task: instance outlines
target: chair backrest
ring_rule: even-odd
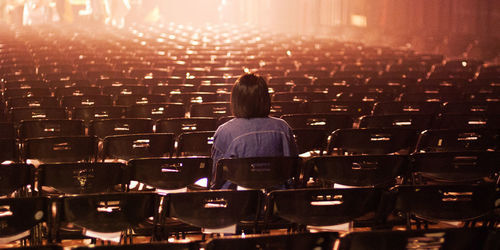
[[[237,249],[241,250],[266,249],[285,249],[294,250],[309,249],[322,250],[333,249],[336,239],[339,237],[337,232],[323,232],[319,233],[298,233],[282,235],[257,235],[241,237],[235,237],[213,238],[207,243],[206,250],[230,250]]]
[[[327,152],[329,154],[335,153],[337,151],[341,154],[347,153],[352,154],[381,154],[396,153],[407,154],[413,151],[418,137],[417,130],[406,128],[366,128],[361,129],[338,129],[331,134],[328,145]]]
[[[430,114],[434,115],[438,114],[441,110],[441,103],[437,102],[401,102],[395,101],[397,102],[379,102],[374,105],[372,114],[375,115],[412,114]]]
[[[432,129],[423,131],[420,135],[416,145],[415,152],[440,152],[463,151],[496,151],[500,150],[500,129],[492,129],[478,128],[476,129]]]
[[[156,132],[163,133],[174,133],[175,137],[178,137],[181,133],[185,132],[202,131],[215,131],[217,128],[217,119],[209,117],[201,117],[197,118],[175,118],[163,119],[156,122]]]
[[[500,102],[491,102],[470,101],[466,102],[448,102],[443,105],[442,113],[445,114],[484,114],[495,115],[493,114],[500,115]]]
[[[23,164],[9,164],[7,165],[0,165],[0,196],[9,195],[16,191],[20,191],[20,196],[24,193],[22,189],[29,185],[33,186],[35,179],[35,170],[33,165]]]
[[[18,198],[6,198],[0,199],[0,205],[3,209],[2,213],[6,215],[1,217],[0,218],[0,223],[2,226],[0,229],[0,239],[4,238],[9,240],[8,242],[17,240],[24,237],[29,236],[30,230],[40,223],[47,221],[49,215],[48,210],[48,200],[44,197],[22,197]]]
[[[72,109],[72,118],[74,119],[83,120],[86,124],[93,120],[121,118],[125,116],[126,112],[126,107],[118,106],[97,106],[93,107],[80,107]]]
[[[107,136],[114,135],[130,134],[145,133],[153,133],[153,128],[154,122],[152,119],[144,118],[119,118],[115,119],[107,119],[95,120],[91,122],[89,126],[88,133],[90,135],[96,136],[101,139]]]
[[[292,180],[298,183],[299,179],[299,175],[301,159],[297,157],[256,157],[252,158],[244,158],[222,159],[217,162],[216,176],[214,182],[216,187],[223,185],[225,181],[229,181],[241,187],[252,189],[267,189],[278,188],[286,186],[288,182]]]
[[[59,107],[59,102],[57,98],[55,97],[37,97],[32,96],[28,97],[22,97],[10,98],[6,100],[7,107],[9,108],[30,107],[51,108],[55,108]]]
[[[444,114],[437,118],[433,128],[438,129],[463,128],[485,128],[500,129],[500,116],[496,115],[478,114]]]
[[[120,163],[64,163],[62,164],[41,164],[38,169],[38,182],[39,190],[43,190],[42,187],[49,187],[53,188],[58,192],[66,194],[97,193],[117,191],[115,189],[117,185],[129,184],[124,173],[125,166]]]
[[[14,108],[9,111],[10,115],[10,120],[15,123],[18,123],[24,120],[50,119],[66,119],[66,110],[63,108],[37,108],[29,107],[27,108]]]
[[[213,143],[213,138],[215,131],[197,131],[195,132],[185,132],[180,134],[178,138],[177,152],[177,156],[211,156],[211,150]]]
[[[423,130],[432,128],[433,122],[435,116],[430,114],[397,114],[395,115],[374,115],[364,116],[360,118],[359,128],[389,128],[393,127],[408,128]]]
[[[141,104],[160,103],[165,103],[168,101],[168,97],[165,95],[161,95],[155,94],[151,95],[147,94],[128,94],[126,95],[119,95],[117,96],[115,105],[119,105],[128,106],[136,104]]]
[[[397,197],[395,205],[395,209],[426,220],[433,221],[445,220],[452,221],[465,221],[478,219],[492,212],[495,206],[496,194],[495,185],[451,185],[446,185],[407,186],[401,186],[397,188]]]
[[[97,150],[97,138],[92,136],[62,136],[60,137],[54,137],[34,138],[25,140],[23,144],[23,160],[32,159],[36,159],[44,163],[69,162],[74,162],[83,161],[88,162],[96,160]]]
[[[138,193],[120,193],[98,194],[85,194],[62,197],[62,208],[63,213],[61,217],[61,221],[71,223],[80,228],[84,228],[96,232],[117,232],[126,230],[133,226],[137,226],[139,223],[147,221],[148,218],[156,215],[156,209],[159,205],[158,196],[153,193],[142,192]]]
[[[174,139],[174,135],[170,133],[147,133],[143,134],[117,135],[105,137],[103,144],[103,152],[102,159],[119,159],[128,160],[134,158],[156,157],[171,156],[173,152]]]
[[[179,103],[164,103],[162,104],[137,104],[127,107],[127,117],[132,118],[150,118],[154,120],[177,117],[185,117],[185,108],[183,104]]]
[[[0,138],[11,139],[12,139],[16,138],[16,131],[13,123],[9,122],[0,122]]]
[[[14,138],[0,138],[0,149],[1,147],[0,154],[0,163],[6,161],[18,161],[19,154],[17,145],[16,144],[16,139]]]
[[[304,178],[313,177],[323,184],[328,186],[335,183],[350,186],[373,186],[373,187],[394,185],[398,176],[406,174],[408,164],[408,160],[406,156],[396,155],[360,155],[358,156],[332,156],[316,157],[311,159],[306,163],[307,171]]]
[[[303,102],[297,101],[272,101],[271,104],[270,115],[272,116],[279,117],[285,114],[294,114],[303,113]]]
[[[81,136],[85,135],[85,127],[83,121],[79,120],[68,120],[32,120],[22,121],[19,126],[19,138],[23,140],[24,139],[41,137],[64,136]]]
[[[272,191],[269,195],[268,212],[268,216],[274,215],[291,222],[303,225],[320,226],[335,225],[350,222],[370,214],[374,215],[378,211],[382,193],[381,189],[369,188],[339,189],[318,189],[312,188],[310,189],[303,189],[281,190]]]
[[[486,228],[470,228],[462,229],[445,228],[441,229],[417,230],[402,231],[398,230],[388,231],[390,230],[377,231],[355,232],[350,233],[340,239],[339,250],[373,250],[378,249],[393,250],[423,248],[434,248],[446,250],[467,249],[477,249],[492,250],[499,246],[500,242],[498,236],[500,233],[499,231]]]
[[[238,223],[241,219],[256,218],[260,207],[260,201],[262,194],[259,190],[236,191],[222,190],[215,191],[200,191],[168,194],[166,200],[164,209],[168,217],[175,218],[190,225],[203,228],[209,228],[214,229],[227,227]]]
[[[489,181],[496,182],[498,177],[494,177],[500,170],[498,163],[500,160],[500,152],[475,151],[477,152],[442,152],[420,153],[415,153],[410,156],[410,168],[415,182],[420,182],[425,183],[426,179],[434,182],[453,183],[460,183],[483,182],[489,180],[486,178],[494,178]]]
[[[111,96],[103,95],[84,95],[80,96],[63,96],[61,99],[61,106],[65,108],[77,108],[81,107],[100,106],[110,106],[113,104]]]
[[[190,117],[212,117],[216,118],[230,115],[231,114],[231,110],[230,103],[228,102],[205,102],[203,103],[193,103],[190,108]]]
[[[289,124],[291,128],[296,129],[310,128],[311,129],[326,129],[329,133],[337,129],[344,128],[352,128],[353,122],[352,118],[348,115],[338,114],[333,114],[318,113],[314,114],[294,114],[284,115],[280,117]]]
[[[374,102],[362,101],[364,102],[350,101],[318,101],[314,100],[306,103],[306,110],[311,113],[327,113],[340,114],[344,114],[348,115],[352,117],[359,117],[363,115],[367,115],[371,113]]]
[[[327,146],[328,142],[328,137],[331,132],[325,129],[306,128],[301,129],[292,129],[294,137],[298,147],[298,153],[301,154],[310,151],[319,150],[321,155]]]
[[[212,164],[211,158],[207,157],[181,157],[179,158],[159,158],[133,159],[128,162],[131,180],[134,180],[159,189],[178,189],[185,188],[190,185],[195,183],[198,179],[205,178],[210,179]]]

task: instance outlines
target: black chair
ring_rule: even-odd
[[[128,162],[128,166],[130,173],[130,179],[147,185],[157,189],[170,190],[180,189],[190,187],[197,181],[203,178],[210,179],[212,164],[211,158],[207,157],[182,157],[178,158],[149,158],[133,159]]]
[[[382,222],[385,218],[378,212],[382,194],[382,190],[373,188],[335,189],[318,189],[312,188],[310,189],[276,190],[271,192],[268,197],[267,212],[266,217],[275,216],[282,218],[292,223],[302,226],[328,226],[341,224],[363,219],[366,221],[370,219],[375,221],[378,220]]]
[[[235,184],[241,187],[249,189],[274,189],[287,187],[292,188],[300,185],[299,179],[301,159],[297,157],[256,157],[252,158],[221,159],[217,163],[216,168],[216,176],[212,186],[215,188],[219,188],[227,181]]]
[[[442,112],[444,114],[479,114],[496,115],[500,114],[500,102],[486,102],[471,101],[467,102],[448,102],[443,105]]]
[[[389,128],[394,127],[411,128],[421,130],[429,129],[432,127],[435,115],[421,114],[397,114],[395,115],[377,115],[361,116],[359,123],[359,128]]]
[[[500,152],[475,151],[477,152],[442,152],[420,153],[415,153],[410,156],[410,167],[413,183],[420,184],[424,184],[428,182],[433,183],[471,183],[494,182],[498,181],[498,173],[500,170],[498,163],[500,159]]]
[[[412,249],[431,249],[454,250],[468,250],[477,249],[490,250],[497,249],[500,245],[499,234],[498,230],[493,230],[485,228],[468,228],[466,229],[434,229],[422,230],[400,231],[401,230],[385,231],[353,232],[346,235],[340,239],[339,250],[375,250],[380,249],[389,250]]]
[[[443,114],[437,118],[432,128],[439,129],[464,128],[485,128],[500,129],[500,116],[496,115],[478,114]]]
[[[55,90],[54,95],[59,98],[63,97],[64,96],[71,96],[92,95],[100,95],[102,90],[98,87],[88,86],[72,86],[70,87],[57,87]]]
[[[248,235],[244,237],[236,236],[230,236],[222,238],[216,238],[212,239],[207,243],[206,248],[208,250],[229,250],[236,249],[243,250],[264,249],[268,250],[273,249],[287,249],[291,250],[308,249],[322,250],[333,249],[335,242],[338,237],[338,233],[332,232],[324,232],[320,233],[297,233],[281,235]]]
[[[406,154],[413,152],[418,136],[417,130],[405,128],[372,128],[370,129],[364,128],[362,129],[339,129],[333,132],[330,137],[327,149],[327,154],[331,154],[336,153],[341,155],[344,154],[386,154],[393,153]]]
[[[9,110],[10,120],[15,123],[18,123],[25,120],[50,119],[66,119],[67,117],[66,110],[63,108],[37,108],[29,107],[27,108],[13,108]]]
[[[144,134],[116,135],[105,137],[103,144],[103,153],[102,158],[103,160],[110,159],[116,159],[129,160],[134,158],[155,157],[171,156],[173,152],[174,139],[174,135],[170,133],[146,133]]]
[[[6,161],[12,161],[17,162],[19,159],[19,151],[16,143],[16,139],[14,138],[0,138],[0,148],[3,150],[0,150],[0,163]]]
[[[175,137],[179,135],[184,132],[205,131],[215,131],[217,128],[217,119],[209,117],[199,117],[197,118],[171,118],[159,120],[156,123],[156,132],[163,133],[174,133]]]
[[[88,237],[101,237],[98,235],[89,234],[89,232],[102,233],[117,233],[121,232],[121,239],[125,239],[125,243],[130,234],[132,228],[137,227],[142,223],[146,223],[150,217],[157,218],[157,209],[159,206],[159,199],[157,195],[153,193],[141,192],[139,193],[123,193],[89,194],[84,194],[62,197],[60,201],[61,205],[60,213],[55,216],[54,228],[59,229],[62,224],[72,223],[76,229],[82,229],[86,232]],[[150,235],[154,234],[152,226]]]
[[[104,95],[112,95],[110,96],[116,97],[122,95],[144,95],[148,94],[149,90],[147,86],[141,85],[124,85],[116,86],[110,85],[112,86],[103,86],[102,91]]]
[[[303,108],[303,102],[295,101],[273,101],[272,103],[271,101],[270,115],[275,117],[279,117],[286,114],[293,114],[304,113]]]
[[[210,230],[208,232],[238,224],[243,220],[256,220],[259,216],[261,204],[262,194],[259,190],[236,191],[222,190],[215,191],[201,191],[178,193],[171,193],[167,195],[163,206],[164,216],[169,218],[178,220],[189,225]],[[237,227],[233,233],[238,232]]]
[[[59,107],[59,102],[57,98],[55,97],[35,97],[31,96],[33,97],[26,97],[10,98],[6,100],[7,107],[10,109],[11,108],[19,108],[23,107],[25,108],[29,107],[50,108],[55,108]]]
[[[284,115],[280,118],[284,120],[289,124],[291,128],[296,129],[310,128],[311,129],[323,129],[328,131],[329,133],[337,129],[344,128],[352,128],[353,122],[352,118],[348,115],[336,114],[320,113],[315,114],[294,114]]]
[[[197,131],[195,132],[184,132],[179,135],[176,153],[177,156],[211,156],[211,150],[213,143],[213,138],[215,131]]]
[[[88,131],[88,135],[96,136],[101,139],[103,139],[107,136],[114,135],[130,134],[147,133],[153,133],[153,128],[154,122],[152,119],[144,118],[119,118],[115,119],[106,119],[94,120],[90,123]]]
[[[125,165],[118,163],[64,163],[60,164],[41,164],[38,169],[38,188],[42,195],[65,194],[103,193],[106,192],[120,191],[119,189],[125,190],[125,186],[128,182],[125,172]],[[57,193],[45,192],[44,187],[53,188]]]
[[[372,110],[374,103],[372,102],[367,102],[345,101],[320,101],[314,100],[306,103],[306,110],[311,113],[324,113],[345,114],[350,116],[356,118],[361,116],[370,114]]]
[[[42,88],[21,88],[15,89],[13,88],[9,89],[5,89],[3,95],[5,99],[20,97],[28,97],[32,96],[43,97],[51,97],[51,90],[45,87],[40,87]]]
[[[133,244],[125,245],[105,245],[97,246],[99,245],[83,246],[74,247],[71,249],[78,250],[89,250],[93,249],[98,250],[147,250],[151,249],[166,250],[198,250],[200,247],[198,242],[177,243],[155,242],[150,243]]]
[[[420,135],[416,145],[415,152],[440,152],[463,151],[498,151],[500,148],[500,130],[496,129],[491,129],[479,128],[477,129],[432,129],[423,131]]]
[[[496,192],[495,185],[437,185],[415,186],[400,186],[396,188],[397,196],[395,203],[395,210],[407,213],[407,226],[410,230],[414,219],[418,230],[423,222],[429,222],[436,223],[440,221],[450,221],[471,222],[475,220],[482,220],[486,221],[488,216],[492,213],[495,206],[495,201],[497,196]],[[473,222],[468,225],[473,226]]]
[[[373,107],[372,115],[380,115],[413,114],[428,114],[437,115],[441,110],[441,103],[437,102],[377,102]]]
[[[28,196],[32,193],[28,186],[34,187],[35,179],[35,170],[33,165],[23,164],[10,164],[6,165],[0,165],[0,195],[4,196],[8,196],[13,195],[18,197],[21,196]]]
[[[44,163],[71,162],[76,162],[80,161],[89,162],[96,160],[97,152],[97,138],[92,136],[62,136],[60,137],[49,137],[28,139],[24,141],[22,151],[23,153],[22,158],[24,161],[30,159],[36,159]]]
[[[45,197],[19,197],[17,198],[6,198],[0,199],[0,206],[2,209],[2,215],[0,218],[0,223],[3,225],[0,229],[0,239],[11,242],[22,239],[28,239],[30,236],[30,245],[42,245],[41,228],[42,223],[47,222],[49,216],[48,201]]]
[[[217,118],[230,115],[231,113],[230,103],[228,102],[206,102],[202,103],[193,103],[190,108],[190,117],[212,117]]]
[[[142,104],[161,103],[165,103],[168,101],[168,97],[166,95],[152,94],[154,95],[144,94],[128,94],[126,95],[118,95],[116,99],[115,105],[128,106],[136,104]]]
[[[24,139],[42,137],[65,136],[81,136],[85,135],[85,127],[83,121],[79,120],[68,120],[31,120],[21,121],[19,128],[19,139],[24,140]]]
[[[72,111],[72,119],[83,120],[87,124],[93,120],[108,119],[121,118],[125,117],[126,111],[126,107],[118,106],[98,106],[94,107],[84,107],[74,108]]]
[[[63,96],[61,99],[61,106],[65,108],[78,108],[85,107],[106,106],[110,106],[113,104],[111,96],[103,95],[85,95],[81,96]]]
[[[297,144],[299,155],[307,152],[311,152],[316,154],[318,150],[319,155],[322,155],[326,149],[328,142],[328,138],[331,131],[324,129],[306,128],[301,129],[292,129],[294,136],[295,140]]]
[[[165,103],[161,104],[138,104],[127,107],[127,118],[150,118],[154,120],[162,119],[166,118],[183,117],[185,116],[185,108],[183,104],[179,103]]]
[[[11,139],[15,139],[16,137],[16,131],[13,123],[9,122],[0,122],[0,138]]]
[[[406,156],[396,155],[363,155],[361,156],[333,156],[315,157],[307,161],[305,165],[306,169],[304,178],[308,179],[311,177],[318,181],[321,186],[330,187],[334,184],[338,184],[350,186],[367,187],[389,187],[397,183],[398,177],[407,175],[408,160]]]

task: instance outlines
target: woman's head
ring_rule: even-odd
[[[235,117],[242,118],[263,117],[267,117],[270,112],[270,98],[267,85],[265,80],[263,77],[253,74],[245,74],[238,78],[238,79],[233,86],[231,94],[231,106],[232,112]]]

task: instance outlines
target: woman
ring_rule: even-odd
[[[235,83],[232,89],[231,98],[231,107],[233,115],[235,118],[219,126],[214,136],[214,142],[212,148],[212,157],[214,164],[211,175],[215,178],[217,160],[224,158],[270,157],[275,156],[297,156],[297,146],[294,139],[292,131],[288,124],[280,118],[269,117],[270,109],[270,97],[265,79],[254,74],[244,74]],[[225,183],[222,188],[235,188],[235,184]],[[212,182],[212,188],[221,188],[216,186]]]

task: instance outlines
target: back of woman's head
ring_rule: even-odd
[[[235,117],[242,118],[263,117],[267,117],[270,112],[270,98],[267,85],[265,80],[263,77],[253,74],[244,74],[238,78],[233,86],[231,94],[231,104],[232,112]]]

